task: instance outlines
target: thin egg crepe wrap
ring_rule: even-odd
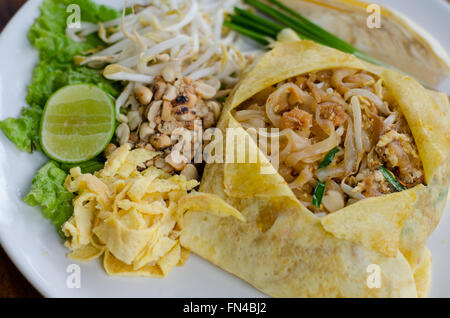
[[[280,297],[427,297],[430,283],[431,255],[424,245],[438,223],[447,199],[449,176],[448,156],[450,149],[450,120],[448,100],[445,95],[426,90],[413,79],[389,70],[365,63],[350,55],[307,41],[276,43],[273,50],[263,56],[244,77],[227,101],[219,125],[225,136],[226,128],[237,128],[240,134],[247,136],[247,151],[255,150],[259,154],[257,163],[207,163],[199,191],[216,195],[241,212],[247,222],[242,222],[234,218],[221,218],[200,209],[192,209],[184,215],[181,245],[227,271],[241,278],[269,296]],[[233,115],[233,111],[256,94],[275,84],[306,73],[339,68],[363,70],[379,77],[396,100],[414,138],[423,167],[425,181],[404,191],[366,198],[322,217],[315,214],[298,199],[284,179],[271,164]],[[372,282],[374,270],[379,270],[379,284]],[[260,174],[261,168],[266,169],[264,174]]]

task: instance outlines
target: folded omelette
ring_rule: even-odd
[[[226,135],[228,128],[234,128],[234,133],[246,137],[244,141],[225,138],[227,152],[232,142],[233,156],[243,147],[258,154],[256,161],[235,163],[207,163],[199,191],[217,195],[241,213],[245,219],[225,218],[200,208],[192,208],[184,214],[181,245],[244,280],[268,295],[276,297],[426,297],[430,286],[431,268],[431,255],[424,244],[438,223],[446,202],[449,184],[450,118],[447,95],[426,90],[413,79],[393,71],[365,63],[350,55],[307,41],[281,42],[256,62],[227,100],[218,128]],[[256,134],[249,134],[249,129],[277,129],[278,133],[269,133],[264,137],[279,138],[279,149],[259,146]],[[271,159],[275,153],[280,158],[276,165]]]

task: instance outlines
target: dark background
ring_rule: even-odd
[[[26,1],[27,0],[0,0],[0,32],[9,20],[14,14]]]

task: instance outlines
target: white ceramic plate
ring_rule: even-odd
[[[47,160],[41,153],[29,154],[21,152],[0,132],[0,243],[23,274],[44,296],[51,297],[260,297],[264,296],[250,285],[192,254],[186,266],[175,268],[166,279],[130,278],[110,277],[105,274],[99,262],[81,264],[81,288],[67,288],[66,281],[69,275],[67,268],[73,262],[64,257],[67,251],[52,225],[42,217],[38,209],[27,206],[21,199],[27,192],[34,174]],[[40,0],[29,0],[5,29],[0,38],[0,119],[18,115],[22,106],[25,106],[26,88],[31,80],[34,67],[38,59],[37,54],[27,40],[28,30],[39,13]],[[450,44],[448,36],[450,8],[440,0],[383,0],[378,2],[389,5],[409,16],[440,41],[447,51],[450,51]],[[448,253],[450,233],[450,205],[428,243],[433,255],[433,277],[431,296],[438,297],[450,297],[450,254]],[[99,2],[120,5],[122,0],[104,0]]]

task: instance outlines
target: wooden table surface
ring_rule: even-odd
[[[35,298],[42,297],[23,276],[9,259],[4,251],[0,246],[0,298]],[[0,0],[0,32],[9,20],[22,5],[27,0]]]

